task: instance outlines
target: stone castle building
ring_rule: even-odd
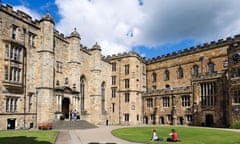
[[[69,120],[71,112],[76,110],[80,119],[88,121],[95,124],[100,124],[127,125],[150,124],[165,125],[189,125],[217,127],[225,127],[235,120],[240,119],[240,35],[235,37],[204,44],[199,46],[146,60],[137,53],[131,52],[109,56],[105,57],[101,55],[101,47],[96,42],[91,49],[83,46],[80,35],[75,28],[68,37],[55,30],[54,21],[49,12],[39,20],[32,21],[32,17],[20,10],[14,11],[11,5],[0,5],[0,129],[15,129],[35,127],[42,123],[50,123],[59,120],[62,115]]]

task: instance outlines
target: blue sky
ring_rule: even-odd
[[[101,45],[103,55],[109,55],[126,52],[127,51],[135,51],[148,59],[154,57],[155,57],[208,42],[215,41],[219,39],[224,39],[230,36],[232,37],[240,33],[240,12],[239,8],[240,2],[239,0],[203,0],[199,1],[187,0],[123,0],[119,1],[107,0],[2,0],[2,3],[12,5],[15,9],[19,9],[25,11],[35,19],[40,19],[48,10],[54,18],[56,30],[68,36],[76,27],[81,36],[81,43],[90,48],[97,42]]]

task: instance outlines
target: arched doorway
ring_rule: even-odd
[[[179,117],[180,125],[183,125],[184,123],[184,118],[183,117]]]
[[[7,129],[15,129],[15,123],[16,119],[7,119]]]
[[[160,124],[164,124],[165,122],[164,121],[164,117],[160,117]]]
[[[69,98],[64,98],[62,101],[62,111],[65,116],[66,119],[69,119],[69,108],[70,102]]]
[[[144,124],[148,124],[148,117],[146,116],[145,115],[143,119],[144,123],[143,121]]]
[[[206,126],[208,127],[212,127],[213,125],[213,115],[209,114],[207,115],[206,116]]]

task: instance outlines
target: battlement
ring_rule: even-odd
[[[7,4],[6,6],[1,4],[0,6],[0,10],[20,20],[24,21],[33,25],[35,25],[39,22],[37,20],[33,20],[31,16],[28,14],[20,10],[15,11],[12,6]]]
[[[55,36],[65,41],[66,41],[66,38],[64,34],[59,32],[58,30],[55,30],[54,33]]]
[[[208,50],[213,49],[219,47],[220,47],[231,44],[233,42],[239,42],[240,40],[240,35],[236,35],[233,37],[228,37],[225,39],[220,39],[217,41],[212,41],[209,43],[205,43],[201,45],[198,45],[195,47],[186,48],[182,50],[178,50],[177,52],[168,53],[160,56],[154,57],[148,60],[147,59],[147,64],[155,63],[156,62],[163,61],[174,58],[179,57],[186,55],[193,54],[199,52]]]
[[[111,55],[106,56],[105,58],[110,60],[122,58],[131,57],[135,57],[144,62],[146,61],[145,58],[146,57],[141,57],[138,53],[130,51],[131,52],[126,52],[122,53],[114,54],[110,56]]]

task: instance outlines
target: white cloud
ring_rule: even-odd
[[[112,42],[108,40],[102,40],[98,43],[100,43],[102,49],[102,53],[103,55],[107,55],[116,54],[129,51],[130,49],[130,47],[126,47],[125,45],[114,42]]]
[[[144,22],[144,13],[142,12],[137,0],[127,0],[115,1],[103,0],[99,1],[95,0],[88,1],[90,0],[56,0],[56,4],[58,5],[60,16],[61,14],[62,18],[56,26],[59,30],[63,32],[68,34],[72,32],[74,27],[76,27],[81,36],[83,45],[90,47],[97,41],[101,46],[103,50],[103,54],[112,54],[117,52],[121,52],[128,51],[131,47],[136,41],[135,34],[140,30],[136,26]],[[133,33],[133,37],[128,37],[130,36],[126,34],[130,31]]]
[[[117,52],[121,52],[132,49],[130,48],[136,45],[155,46],[165,43],[178,42],[184,39],[192,39],[198,41],[209,41],[234,35],[240,31],[240,18],[238,6],[240,2],[236,0],[229,1],[227,0],[203,0],[199,1],[185,0],[173,0],[169,1],[163,0],[147,0],[149,1],[129,0],[113,1],[107,0],[56,0],[56,4],[58,5],[60,14],[62,17],[61,22],[57,24],[57,28],[66,33],[71,33],[76,26],[82,38],[82,43],[90,47],[97,41],[98,41],[103,50],[104,54],[111,54]]]
[[[74,29],[76,27],[82,38],[81,43],[90,48],[97,42],[100,44],[104,55],[114,54],[131,50],[133,46],[142,45],[155,48],[167,44],[181,43],[182,41],[187,40],[194,41],[191,43],[207,42],[239,34],[240,30],[240,8],[239,10],[240,0],[203,0],[199,1],[187,0],[124,0],[119,1],[111,0],[55,0],[55,3],[58,8],[58,13],[61,18],[56,24],[56,29],[65,34],[65,35],[69,35]],[[42,18],[36,12],[23,6],[15,6],[14,9],[19,9],[30,14],[34,18]],[[52,4],[43,4],[47,7],[51,7]]]

